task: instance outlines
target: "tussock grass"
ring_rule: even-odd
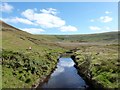
[[[112,45],[108,46],[87,46],[89,47],[85,46],[84,48],[82,47],[78,48],[81,49],[75,52],[76,58],[76,62],[79,64],[77,65],[79,68],[81,73],[83,74],[90,79],[93,80],[97,81],[97,83],[99,83],[105,88],[119,88],[120,82],[118,82],[119,78],[120,71],[119,68],[120,63],[117,61],[119,61],[118,58],[118,47],[117,45],[113,46],[115,45]]]

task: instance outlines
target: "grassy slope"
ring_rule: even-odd
[[[41,43],[45,43],[43,44],[47,43],[47,44],[51,42],[68,42],[66,41],[71,42],[81,42],[79,43],[86,42],[98,42],[107,43],[105,42],[110,43],[117,43],[118,41],[118,32],[112,32],[104,33],[96,34],[92,34],[76,35],[35,35],[29,34],[23,31],[17,29],[13,27],[8,25],[5,23],[1,26],[5,28],[7,29],[5,30],[4,31],[8,32],[6,33],[5,34],[7,36],[4,36],[4,32],[3,33],[3,38],[7,38],[8,39],[10,34],[9,34],[11,31],[11,35],[14,34],[16,34],[16,37],[20,39],[18,40],[24,40],[22,39],[29,40],[27,39],[32,40],[38,42],[38,44]],[[8,27],[9,30],[7,30]],[[9,29],[12,28],[11,30]],[[12,39],[14,40],[13,37]],[[6,46],[8,46],[7,44]]]
[[[106,43],[104,42],[111,43],[117,43],[118,41],[118,32],[110,32],[106,33],[102,33],[96,34],[91,34],[77,35],[62,35],[56,36],[57,38],[62,40],[65,41],[78,42],[101,42]]]
[[[18,88],[29,87],[36,84],[39,80],[40,78],[40,81],[48,75],[50,74],[50,73],[56,65],[58,56],[60,52],[63,52],[64,50],[53,44],[47,44],[42,41],[50,42],[48,41],[50,40],[44,40],[44,38],[39,37],[39,39],[34,35],[24,32],[6,24],[7,23],[2,23],[2,31],[1,30],[0,32],[2,32],[2,49],[3,49],[2,56],[2,61],[3,59],[2,66],[2,84],[3,88],[10,88],[14,87],[15,88],[20,87]],[[32,48],[32,50],[27,50],[30,45]],[[12,79],[12,83],[11,81]]]

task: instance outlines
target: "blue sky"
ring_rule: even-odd
[[[22,30],[34,34],[83,34],[100,33],[104,32],[117,31],[118,29],[118,3],[116,2],[74,2],[9,2],[7,3],[2,3],[1,5],[0,12],[2,12],[2,16],[1,20]]]

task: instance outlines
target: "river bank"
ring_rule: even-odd
[[[22,52],[18,51],[14,52],[14,51],[3,50],[2,57],[2,78],[3,84],[2,88],[14,88],[12,87],[19,88],[34,88],[40,83],[38,82],[43,82],[45,79],[47,77],[53,72],[57,64],[58,60],[57,60],[59,53],[55,53],[57,52],[53,50],[51,52],[50,50],[46,52],[42,54],[39,53],[41,52],[30,51],[26,51]],[[15,81],[11,82],[11,79]],[[9,83],[10,82],[12,83]]]
[[[82,78],[87,82],[87,84],[90,86],[89,89],[93,89],[97,88],[101,89],[99,88],[103,89],[103,86],[97,83],[98,82],[91,79],[93,78],[91,78],[89,73],[86,74],[81,71],[86,71],[86,69],[82,68],[81,70],[78,66],[78,62],[76,62],[75,55],[72,55],[71,57],[75,63],[74,67],[77,69],[79,75],[83,77]]]
[[[79,74],[83,76],[86,81],[93,87],[91,88],[97,88],[109,90],[109,89],[118,90],[119,88],[119,81],[118,83],[119,78],[118,76],[119,72],[118,67],[119,65],[117,59],[118,61],[118,51],[117,46],[93,46],[95,47],[91,46],[85,46],[78,48],[78,50],[73,51],[73,55],[71,57],[74,61],[76,63],[75,67],[77,68]]]
[[[103,50],[107,48],[104,48],[100,51],[102,52],[95,52],[96,50],[91,55],[91,50],[90,51],[90,52],[87,50],[78,49],[72,53],[71,52],[71,51],[64,54],[56,54],[56,51],[50,51],[46,53],[42,56],[41,57],[39,52],[30,51],[22,52],[18,52],[8,51],[4,50],[2,54],[3,60],[2,65],[3,63],[3,71],[2,69],[3,79],[5,84],[3,85],[7,85],[7,84],[6,80],[10,81],[11,79],[15,79],[18,81],[13,81],[9,87],[13,87],[13,85],[19,86],[20,83],[22,85],[19,87],[23,87],[27,88],[32,86],[32,89],[36,88],[41,85],[41,86],[46,82],[48,81],[51,75],[55,70],[57,68],[56,66],[59,61],[60,60],[56,58],[60,58],[63,56],[67,56],[67,57],[71,55],[71,57],[74,61],[75,62],[75,66],[80,76],[84,77],[83,78],[86,82],[91,88],[95,88],[106,89],[111,88],[107,86],[107,84],[112,85],[110,84],[115,85],[111,87],[114,88],[115,86],[115,90],[117,90],[117,85],[120,83],[116,83],[116,79],[118,79],[117,74],[119,71],[116,65],[118,65],[117,63],[113,63],[117,59],[116,55],[117,56],[115,48],[110,51],[107,53],[108,51],[105,50]],[[102,61],[104,60],[108,60],[108,55],[112,55],[115,56],[110,59],[112,61]],[[103,51],[104,53],[104,57],[101,58]],[[110,67],[106,66],[106,65],[110,64]],[[92,49],[93,51],[95,47],[95,46]],[[111,50],[112,49],[107,49],[109,50]],[[101,75],[100,77],[97,76]],[[57,56],[60,55],[59,57]],[[5,72],[8,71],[10,72]],[[110,80],[109,82],[107,81]],[[110,46],[109,48],[111,48]],[[97,48],[98,50],[98,47]],[[102,75],[101,74],[102,72]],[[10,77],[12,78],[9,78]],[[104,78],[101,78],[102,77]],[[108,82],[105,82],[106,81]]]
[[[55,66],[50,72],[50,74],[42,78],[38,81],[39,82],[35,84],[37,85],[32,86],[32,90],[33,89],[41,88],[44,83],[47,82],[48,82],[49,79],[51,75],[55,70],[57,67],[57,63],[59,62],[59,58],[58,57],[57,62]]]

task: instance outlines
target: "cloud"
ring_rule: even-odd
[[[101,16],[101,17],[94,19],[90,19],[90,22],[96,22],[96,21],[104,23],[106,23],[110,22],[114,19],[112,17],[108,16]],[[107,11],[107,13],[108,13],[108,12]]]
[[[90,28],[89,26],[90,30],[98,31],[102,29],[101,28],[96,26],[90,26]]]
[[[7,3],[3,3],[1,4],[0,5],[0,11],[9,13],[13,11],[12,10],[15,8],[13,6]]]
[[[16,17],[12,17],[14,18],[2,18],[2,20],[6,22],[17,23],[21,23],[31,25],[35,25],[35,24],[27,19]]]
[[[56,72],[52,74],[52,76],[56,76],[65,71],[66,70],[62,67],[58,65],[57,67],[59,67],[54,71]]]
[[[69,26],[71,25],[68,26],[64,26],[60,27],[60,30],[63,32],[73,32],[77,31],[77,28],[73,26]]]
[[[30,20],[35,22],[37,24],[43,27],[44,28],[51,28],[60,27],[64,25],[65,25],[66,22],[59,17],[54,14],[56,14],[55,10],[56,12],[56,9],[49,8],[51,9],[45,9],[39,10],[42,12],[40,13],[34,12],[36,11],[32,9],[28,9],[23,12],[22,11],[22,16],[23,16]]]
[[[14,17],[6,18],[2,19],[6,22],[19,23],[21,23],[29,25],[38,26],[45,29],[54,28],[55,28],[63,32],[72,32],[77,31],[77,28],[73,26],[69,25],[67,27],[66,23],[67,22],[58,16],[57,15],[58,11],[55,9],[51,8],[38,10],[35,8],[33,9],[28,9],[22,12],[21,15],[23,17]],[[31,29],[23,29],[30,32],[30,30],[33,30],[33,28]],[[38,30],[34,28],[34,31],[38,31]]]
[[[57,10],[52,8],[47,8],[49,9],[45,9],[39,10],[43,13],[56,15],[57,14]]]
[[[118,29],[114,29],[108,26],[104,26],[100,28],[101,27],[93,26],[88,27],[91,29],[89,30],[92,30],[96,32],[96,33],[109,32],[114,31],[118,31]]]
[[[36,23],[40,25],[45,28],[51,28],[60,27],[64,25],[65,25],[66,22],[60,18],[56,16],[49,14],[41,13],[43,14],[35,14],[35,17]]]
[[[101,22],[108,23],[106,22],[110,22],[114,19],[111,17],[107,16],[103,16],[99,18]]]
[[[37,28],[21,28],[21,30],[25,31],[32,34],[40,34],[41,32],[45,32],[45,30]]]
[[[34,10],[30,9],[29,9],[25,10],[25,11],[21,13],[21,15],[30,20],[34,20]]]
[[[105,14],[111,14],[113,12],[107,11],[105,11]]]
[[[61,62],[60,65],[62,67],[70,67],[74,66],[74,62],[73,61],[69,62],[71,61],[66,62],[68,61],[59,61]]]

